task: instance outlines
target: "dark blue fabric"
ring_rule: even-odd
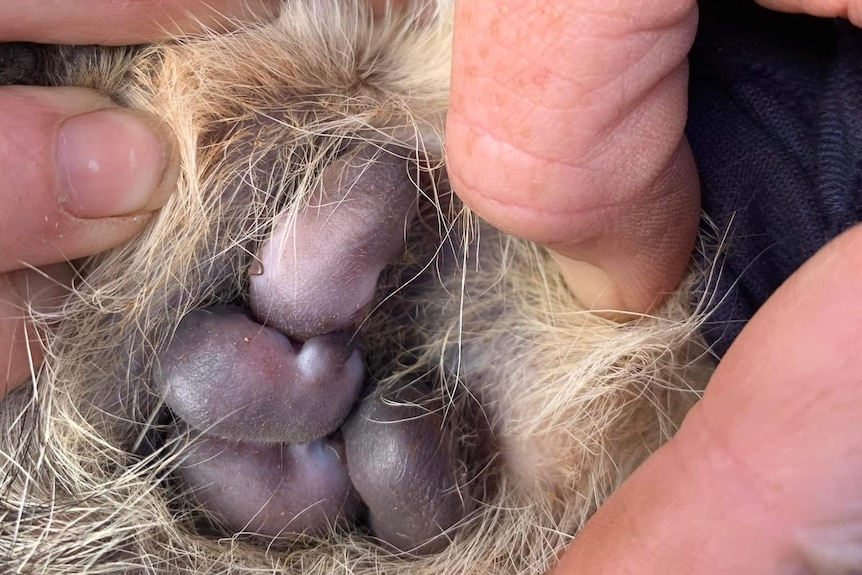
[[[705,0],[700,3],[700,27],[691,58],[690,105],[687,132],[701,176],[704,212],[712,223],[701,227],[707,244],[714,241],[713,225],[726,238],[716,259],[721,265],[719,278],[704,288],[717,306],[704,334],[718,356],[722,356],[744,325],[778,286],[829,240],[860,220],[862,205],[862,32],[845,21],[775,13],[759,8],[751,0]],[[706,261],[716,257],[715,251],[706,252]]]

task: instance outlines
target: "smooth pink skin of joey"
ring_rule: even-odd
[[[356,489],[368,507],[369,522],[375,536],[399,551],[427,554],[441,551],[449,542],[446,532],[465,518],[470,508],[469,499],[457,488],[464,483],[458,479],[462,464],[455,442],[439,415],[412,404],[393,404],[373,395],[363,400],[359,408],[342,427],[350,476]],[[419,393],[411,389],[398,399],[418,403],[421,398]]]
[[[263,245],[257,255],[263,271],[258,275],[250,275],[250,293],[251,307],[258,321],[299,339],[350,328],[361,321],[361,315],[374,297],[380,272],[403,252],[406,230],[414,213],[418,193],[409,173],[410,163],[387,152],[368,146],[335,161],[324,170],[320,185],[308,204],[293,221],[285,213],[275,219],[272,235]]]
[[[352,519],[359,509],[359,500],[352,487],[344,460],[342,446],[336,441],[321,439],[306,444],[265,446],[232,442],[193,433],[178,470],[180,478],[198,501],[217,516],[232,532],[251,532],[271,537],[292,534],[324,535],[335,524]]]
[[[360,394],[364,379],[364,365],[361,355],[349,346],[349,335],[344,333],[315,337],[302,344],[293,343],[277,330],[259,325],[237,308],[210,308],[193,311],[183,319],[169,346],[161,353],[157,378],[164,391],[166,405],[189,426],[214,437],[262,443],[304,443],[327,435],[336,430],[349,413]]]

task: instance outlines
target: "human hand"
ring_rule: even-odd
[[[448,166],[455,191],[471,208],[501,230],[551,247],[573,292],[586,307],[644,313],[675,288],[687,270],[699,221],[699,186],[694,162],[683,133],[686,117],[688,72],[686,58],[696,32],[697,14],[695,0],[622,1],[610,3],[599,0],[555,0],[547,2],[476,0],[456,4],[451,105],[447,125]]]
[[[862,1],[858,0],[757,0],[757,3],[766,8],[787,12],[808,14],[814,16],[847,18],[857,27],[862,26]]]
[[[76,88],[45,88],[12,86],[0,88],[0,195],[0,397],[27,378],[43,358],[37,330],[26,320],[28,304],[41,311],[59,304],[68,293],[73,271],[65,262],[110,248],[128,240],[142,229],[152,211],[161,206],[175,187],[179,169],[170,132],[159,120],[144,113],[119,108],[98,92]],[[157,40],[205,26],[224,26],[230,17],[266,17],[276,8],[275,0],[242,1],[238,0],[160,0],[149,2],[103,2],[99,0],[69,0],[47,3],[0,0],[0,42],[21,41],[64,43],[129,44]]]
[[[858,573],[862,567],[862,439],[862,376],[858,367],[859,346],[862,341],[862,228],[860,224],[831,242],[794,274],[767,302],[743,330],[718,367],[701,402],[691,411],[677,435],[654,455],[601,507],[563,556],[553,575],[608,573],[697,573],[705,575],[731,573]]]
[[[562,557],[554,575],[601,573],[851,573],[862,567],[862,491],[859,487],[862,435],[858,420],[862,399],[855,357],[862,330],[862,306],[857,305],[862,282],[862,227],[857,227],[831,243],[789,280],[756,315],[722,361],[702,402],[692,411],[676,438],[650,458],[596,514]],[[660,225],[641,235],[626,224],[626,209],[653,219],[648,205],[639,210],[636,197],[614,209],[574,215],[565,211],[567,204],[601,201],[603,179],[641,184],[612,188],[659,193],[672,203],[680,198],[643,184],[643,166],[634,152],[662,160],[646,164],[659,169],[673,147],[684,140],[666,123],[684,121],[684,107],[671,88],[680,80],[665,66],[664,90],[637,90],[600,91],[605,86],[631,86],[651,61],[644,57],[637,69],[631,66],[640,56],[638,40],[655,42],[654,57],[685,54],[689,38],[671,35],[695,24],[665,26],[667,44],[662,46],[660,26],[637,24],[644,6],[613,4],[617,17],[580,1],[570,8],[581,12],[566,23],[566,10],[548,17],[537,3],[518,14],[473,3],[460,9],[463,26],[456,47],[449,153],[456,189],[481,214],[507,231],[559,247],[554,232],[564,237],[562,254],[594,264],[616,283],[622,303],[649,302],[643,295],[660,293],[639,282],[637,270],[667,256],[686,263],[690,254],[684,250],[666,254]],[[853,19],[858,10],[849,3],[774,1],[768,7]],[[575,293],[586,303],[602,291],[567,273]],[[633,277],[613,267],[616,256],[631,263]],[[659,3],[671,23],[675,11]],[[625,132],[626,121],[645,131]],[[627,27],[651,32],[622,33]],[[606,25],[621,28],[602,35]]]

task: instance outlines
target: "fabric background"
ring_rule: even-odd
[[[716,308],[703,333],[720,358],[747,321],[777,287],[824,244],[860,220],[862,200],[862,32],[845,21],[775,13],[759,8],[750,0],[703,0],[700,4],[700,28],[691,56],[690,105],[687,132],[701,176],[704,212],[710,222],[702,224],[705,263],[718,256],[720,276],[703,286]],[[715,250],[716,232],[722,242],[720,252]]]

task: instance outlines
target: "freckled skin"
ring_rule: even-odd
[[[443,533],[462,520],[468,512],[469,497],[457,490],[461,462],[449,430],[443,428],[440,416],[413,405],[391,405],[376,397],[368,397],[343,426],[348,468],[353,484],[368,507],[370,524],[375,536],[398,550],[424,554],[438,552],[447,546],[449,540]],[[402,397],[409,396],[411,402],[419,397],[419,393],[409,389]]]
[[[363,311],[373,298],[380,272],[404,250],[405,231],[415,211],[417,191],[408,171],[410,163],[368,145],[335,161],[324,170],[319,188],[292,224],[284,214],[275,219],[272,236],[262,245],[257,256],[264,273],[250,276],[250,298],[252,310],[258,320],[298,339],[350,328],[360,321]]]
[[[189,446],[184,453],[176,472],[186,488],[192,491],[196,500],[219,517],[226,527],[234,532],[252,532],[268,536],[295,534],[323,535],[335,524],[352,520],[361,505],[351,485],[344,460],[343,445],[329,439],[320,439],[307,444],[266,446],[226,441],[192,432]]]
[[[166,403],[178,417],[193,428],[221,438],[266,443],[304,443],[333,433],[347,416],[358,398],[364,380],[364,365],[359,352],[350,348],[347,334],[331,334],[313,338],[301,345],[293,343],[277,330],[259,325],[243,312],[234,308],[212,308],[191,312],[181,322],[171,342],[160,355],[157,381],[162,387]]]

